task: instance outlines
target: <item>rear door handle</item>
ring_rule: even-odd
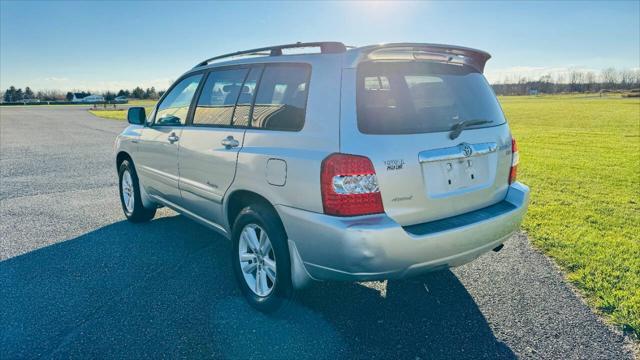
[[[233,138],[231,135],[221,141],[221,144],[227,149],[229,149],[234,148],[239,146],[239,141]]]
[[[172,145],[175,141],[176,143],[179,139],[179,137],[174,133],[176,132],[171,132],[169,136],[168,135],[168,140]]]

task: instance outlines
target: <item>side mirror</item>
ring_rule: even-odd
[[[144,125],[146,121],[146,115],[145,108],[143,107],[129,107],[127,115],[127,119],[130,124],[139,125]]]

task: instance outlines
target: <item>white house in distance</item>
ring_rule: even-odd
[[[71,101],[75,103],[101,103],[105,102],[105,98],[103,96],[99,95],[90,95],[82,97],[82,95],[77,93],[73,93],[73,98]]]

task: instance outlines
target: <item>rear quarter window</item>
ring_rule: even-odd
[[[251,127],[271,130],[290,131],[300,131],[304,124],[311,66],[302,64],[292,64],[280,65],[267,65],[259,83],[253,110]]]

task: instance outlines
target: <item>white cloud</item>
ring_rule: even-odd
[[[69,80],[68,78],[62,77],[48,77],[43,79],[44,81],[57,83],[64,82],[68,82]]]

